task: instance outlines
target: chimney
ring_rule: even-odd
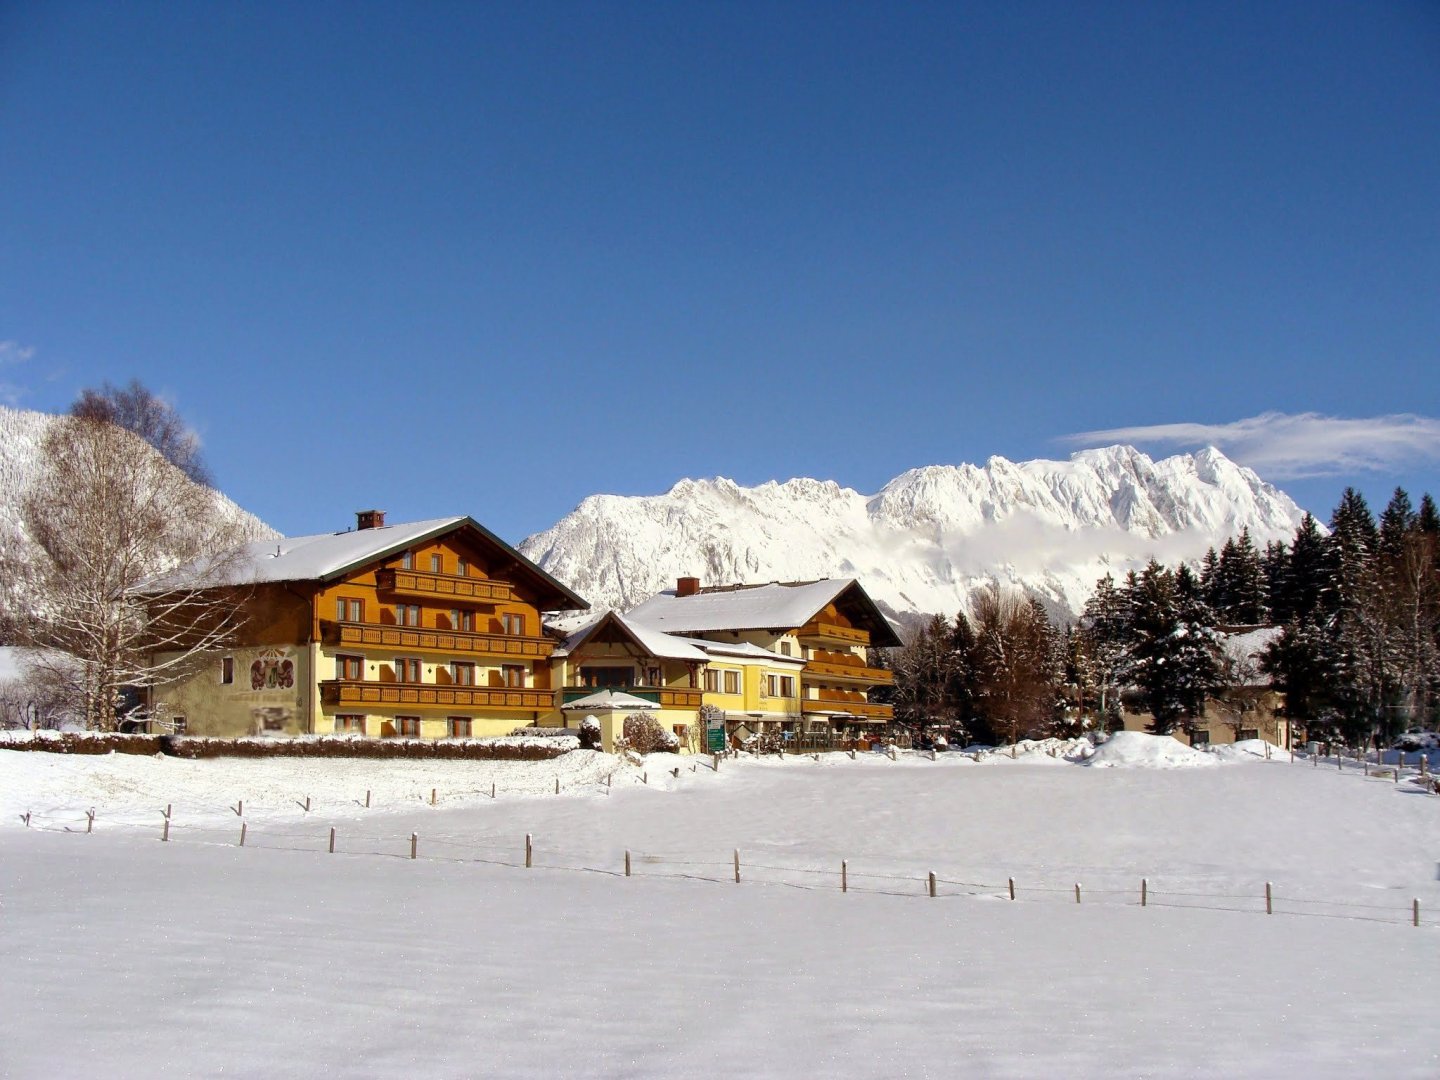
[[[372,510],[357,511],[357,530],[379,529],[385,527],[385,510]]]
[[[694,595],[699,592],[700,584],[700,579],[696,577],[687,577],[677,578],[676,593],[676,597],[685,597]]]

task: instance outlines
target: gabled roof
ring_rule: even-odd
[[[632,620],[646,623],[668,633],[700,633],[727,630],[792,630],[805,625],[832,602],[845,609],[856,625],[869,631],[874,645],[887,647],[901,644],[892,626],[855,579],[823,579],[819,581],[709,588],[681,597],[673,589],[658,593],[626,613]]]
[[[664,633],[634,621],[615,611],[609,611],[573,633],[553,652],[555,656],[571,655],[603,627],[611,626],[630,638],[645,654],[653,657],[704,663],[707,658],[699,643]]]
[[[562,705],[562,711],[581,711],[610,709],[628,711],[652,710],[658,707],[655,703],[615,689],[602,689],[593,694]]]
[[[458,516],[340,532],[253,542],[241,546],[218,574],[209,572],[216,560],[198,560],[148,581],[137,591],[153,594],[181,588],[212,587],[288,582],[331,582],[369,564],[382,561],[416,545],[459,530],[472,533],[482,546],[496,549],[513,567],[515,572],[504,576],[524,578],[540,594],[542,610],[590,607],[587,602],[470,517]]]

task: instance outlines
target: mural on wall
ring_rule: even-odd
[[[259,654],[258,658],[252,663],[250,671],[250,682],[252,691],[277,690],[288,690],[294,688],[294,661],[283,651],[275,649],[267,649]]]

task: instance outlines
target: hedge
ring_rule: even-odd
[[[0,749],[98,755],[113,752],[136,754],[159,754],[185,759],[225,757],[286,757],[451,760],[507,760],[540,761],[559,757],[578,747],[578,738],[551,738],[511,737],[488,740],[375,739],[352,736],[322,736],[291,738],[220,738],[197,736],[115,734],[83,732],[0,732]]]

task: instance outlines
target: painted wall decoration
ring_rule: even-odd
[[[251,664],[250,675],[251,689],[255,691],[272,690],[287,690],[294,687],[294,661],[281,650],[269,649],[260,653],[258,658]]]

